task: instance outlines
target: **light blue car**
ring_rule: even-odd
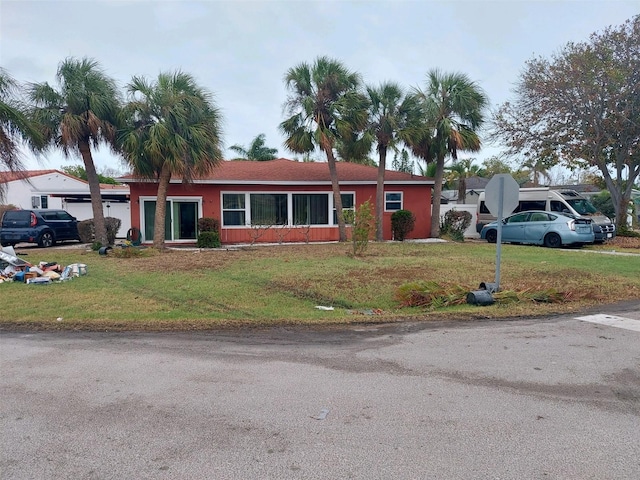
[[[542,245],[552,248],[558,248],[564,245],[581,245],[593,243],[595,238],[591,219],[571,216],[554,212],[536,211],[527,211],[514,214],[503,219],[502,234],[502,243],[510,243]],[[497,243],[497,222],[493,222],[484,226],[481,231],[481,238],[486,240],[490,243]]]

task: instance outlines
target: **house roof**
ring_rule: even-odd
[[[0,171],[0,183],[7,183],[18,180],[25,180],[34,177],[55,173],[59,173],[65,175],[65,173],[54,169],[49,169],[45,170],[37,170],[15,171]]]
[[[44,170],[9,171],[0,171],[0,183],[7,183],[15,181],[28,181],[33,178],[48,175],[60,175],[85,185],[88,193],[88,182],[84,180],[56,169],[48,169]],[[115,184],[117,185],[101,183],[100,186],[101,191],[110,191],[113,193],[129,194],[129,185]],[[62,192],[66,194],[71,192]]]
[[[490,178],[486,178],[477,176],[472,176],[466,179],[466,186],[467,190],[485,190],[486,186],[490,180]]]
[[[192,183],[210,183],[214,184],[227,183],[266,184],[323,184],[331,182],[328,165],[324,162],[299,162],[292,160],[281,158],[276,160],[266,161],[253,161],[241,160],[223,161],[208,175],[195,178]],[[345,162],[336,162],[339,181],[343,183],[375,183],[377,179],[377,167]],[[424,184],[433,185],[434,181],[430,178],[386,169],[385,178],[385,184]],[[155,182],[155,180],[143,179],[130,174],[117,179],[125,183],[144,182]],[[174,176],[171,183],[180,183],[183,179]]]

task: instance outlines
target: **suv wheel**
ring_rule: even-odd
[[[40,247],[47,248],[53,246],[55,242],[54,239],[52,232],[48,231],[44,232],[43,232],[38,242]]]

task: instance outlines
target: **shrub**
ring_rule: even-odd
[[[351,238],[353,246],[353,255],[356,256],[363,253],[367,249],[369,240],[372,236],[375,230],[375,218],[372,206],[369,199],[358,207],[355,211],[348,210],[344,210],[345,222],[351,224]]]
[[[94,226],[93,219],[81,220],[77,225],[80,238],[82,243],[92,243],[95,237],[95,231]]]
[[[197,248],[219,248],[221,245],[219,233],[216,231],[203,231],[198,235],[197,242]]]
[[[414,228],[415,224],[415,217],[412,212],[405,210],[398,210],[392,214],[391,219],[392,230],[394,240],[403,241]]]
[[[198,228],[199,232],[220,232],[220,223],[218,219],[210,217],[203,217],[198,219]]]
[[[471,223],[472,219],[471,213],[464,211],[451,210],[445,213],[443,222],[441,226],[441,235],[449,235],[455,241],[464,241],[464,233]]]
[[[94,243],[95,239],[95,228],[93,219],[89,219],[78,222],[78,230],[81,242],[84,243]],[[113,217],[105,217],[105,223],[108,245],[114,245],[118,230],[122,223],[120,219]],[[95,242],[99,246],[96,248],[100,248],[99,242]]]
[[[118,230],[120,229],[122,221],[118,218],[112,217],[105,217],[105,224],[106,228],[107,238],[109,245],[114,245]]]

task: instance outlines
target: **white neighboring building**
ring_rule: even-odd
[[[58,170],[33,170],[16,173],[4,171],[0,171],[0,181],[5,187],[5,195],[4,204],[11,205],[24,209],[37,208],[48,209],[64,209],[80,221],[93,218],[90,196],[89,186],[87,182]],[[124,238],[131,227],[129,185],[119,185],[101,184],[103,210],[105,217],[115,217],[121,220],[121,226],[117,234],[119,238]]]

